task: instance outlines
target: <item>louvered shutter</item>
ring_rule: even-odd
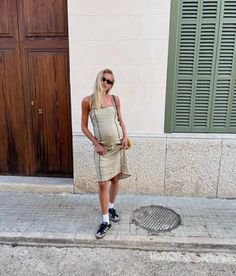
[[[236,0],[224,0],[222,6],[223,4],[222,10],[218,41],[219,49],[217,56],[217,63],[215,77],[215,91],[213,99],[213,106],[211,126],[211,132],[236,132],[236,63]]]
[[[220,5],[219,1],[215,0],[191,1],[183,0],[180,10],[180,27],[179,31],[180,35],[177,62],[175,104],[173,130],[177,132],[207,132],[209,129],[211,100],[214,81],[212,77],[214,73],[217,44],[217,34],[219,17]]]
[[[181,0],[173,3],[172,4],[178,14],[175,20],[177,22],[176,35],[176,43],[171,37],[170,40],[175,46],[169,50],[170,57],[174,56],[168,66],[168,73],[165,132],[235,132],[236,110],[235,102],[236,100],[235,89],[236,85],[235,70],[235,32],[236,0]],[[174,49],[174,54],[170,52]]]

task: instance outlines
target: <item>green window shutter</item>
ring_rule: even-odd
[[[166,109],[165,120],[165,132],[233,132],[235,127],[235,85],[236,79],[232,80],[232,77],[235,71],[234,65],[235,47],[235,31],[236,1],[212,0],[182,0],[178,1],[172,0],[168,69]]]
[[[216,1],[199,1],[198,34],[198,41],[196,49],[196,65],[195,69],[194,80],[195,84],[193,88],[193,104],[191,132],[207,132],[209,128],[211,110],[210,109],[211,107],[212,93],[214,81],[213,76],[215,68],[215,63],[217,47],[217,38],[218,24],[220,12],[220,6],[219,1],[215,0]]]
[[[179,23],[179,36],[177,50],[177,58],[176,75],[176,79],[174,88],[176,92],[174,96],[174,116],[173,118],[174,124],[173,126],[175,131],[190,131],[192,118],[192,114],[193,92],[192,94],[194,83],[193,78],[194,74],[196,59],[197,34],[198,12],[199,6],[197,1],[182,1],[182,5],[179,10],[181,19]]]
[[[236,91],[236,22],[236,1],[226,1],[222,1],[222,10],[220,24],[219,36],[218,41],[219,49],[217,57],[217,63],[215,77],[215,90],[213,102],[212,118],[211,127],[211,132],[229,132],[227,133],[236,132],[236,127],[235,123],[236,117],[235,111],[236,107],[235,103]]]
[[[229,127],[232,132],[236,133],[236,80],[234,80],[233,95],[233,97],[231,107],[231,111],[230,122]]]

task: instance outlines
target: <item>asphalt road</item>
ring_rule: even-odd
[[[134,275],[140,275],[145,276],[149,275],[174,276],[197,275],[201,276],[210,275],[223,275],[227,276],[236,275],[236,254],[224,253],[199,253],[177,252],[168,252],[146,251],[135,250],[94,248],[78,248],[32,247],[18,246],[14,247],[7,245],[0,245],[0,276],[17,276],[38,275],[57,276],[64,275],[68,276],[73,275],[94,275],[98,276],[115,275],[129,276]]]

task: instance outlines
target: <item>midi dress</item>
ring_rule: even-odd
[[[96,109],[92,109],[88,112],[93,126],[94,134],[99,143],[105,147],[105,154],[100,156],[94,149],[94,158],[97,177],[98,182],[103,181],[109,181],[114,177],[118,175],[119,179],[124,179],[130,176],[128,168],[127,158],[125,150],[121,148],[122,141],[123,137],[123,133],[118,118],[117,110],[115,104],[109,106]]]

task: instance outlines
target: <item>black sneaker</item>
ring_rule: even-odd
[[[99,239],[104,237],[107,231],[111,226],[111,224],[109,224],[106,222],[102,222],[100,225],[98,230],[96,234],[96,238],[97,238]]]
[[[116,222],[120,220],[119,215],[117,214],[115,209],[114,208],[110,208],[109,211],[110,219],[114,222]]]

